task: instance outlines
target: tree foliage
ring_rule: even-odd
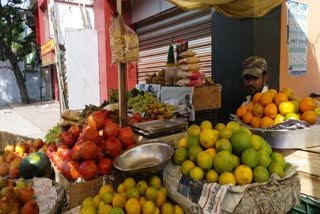
[[[24,30],[25,26],[29,23],[26,19],[32,14],[29,10],[19,7],[23,2],[20,0],[8,0],[6,4],[2,4],[0,0],[0,60],[4,60],[9,59],[17,81],[20,92],[22,103],[29,103],[29,97],[26,88],[24,79],[18,64],[19,61],[22,61],[25,56],[30,53],[36,49],[34,33],[25,37],[23,35]]]

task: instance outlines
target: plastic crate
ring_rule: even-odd
[[[301,202],[299,206],[296,206],[291,209],[288,213],[291,214],[319,214],[320,212],[320,203],[318,203],[315,201],[307,197],[301,196]]]

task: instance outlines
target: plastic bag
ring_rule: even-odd
[[[203,79],[194,79],[196,80],[188,79],[182,79],[178,81],[177,80],[176,85],[180,86],[193,87],[199,86],[205,84],[205,80]]]
[[[121,16],[118,16],[113,18],[112,23],[109,29],[110,37],[110,43],[112,54],[112,63],[123,63],[125,62],[125,58],[123,32],[123,20]]]
[[[196,71],[186,71],[178,70],[177,73],[177,79],[200,79],[205,77],[204,72]]]
[[[198,63],[200,62],[200,58],[196,57],[187,57],[185,58],[184,58],[178,61],[179,64],[193,64]]]
[[[196,55],[196,53],[195,52],[191,50],[189,50],[182,52],[180,55],[181,59],[182,58],[192,57]]]
[[[128,62],[137,62],[139,59],[139,43],[138,36],[135,32],[135,31],[130,28],[131,27],[125,25],[125,34],[123,35],[124,39],[125,49],[125,61]]]
[[[183,64],[179,66],[183,71],[196,71],[200,69],[201,68],[200,64]]]

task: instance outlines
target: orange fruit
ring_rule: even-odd
[[[278,108],[277,107],[274,103],[269,103],[271,104],[267,104],[264,108],[264,115],[265,115],[273,119],[274,118],[275,118],[278,112]]]
[[[253,96],[252,102],[253,101],[254,103],[258,103],[260,100],[260,96],[261,98],[262,93],[259,92],[257,93]]]
[[[308,111],[313,111],[316,106],[316,104],[314,100],[310,97],[306,96],[308,97],[305,97],[300,101],[299,105],[299,109],[302,113]]]
[[[261,119],[260,128],[264,128],[274,125],[274,120],[271,118],[267,116],[266,116]]]
[[[239,118],[242,118],[245,113],[247,113],[247,107],[245,105],[241,105],[237,110],[236,113]]]
[[[261,118],[254,116],[251,121],[250,124],[253,128],[260,128]]]
[[[266,92],[262,93],[262,94],[260,98],[260,103],[264,106],[268,104],[273,102],[273,97],[272,93]]]
[[[274,99],[274,96],[278,93],[276,89],[269,89],[267,92],[271,93]]]
[[[253,117],[253,114],[251,112],[247,112],[243,115],[242,119],[244,123],[249,124],[250,124],[251,121]]]
[[[316,112],[312,111],[306,111],[302,114],[301,119],[303,120],[309,124],[311,125],[315,124],[317,120],[317,116]]]
[[[257,103],[255,103],[252,111],[253,115],[258,117],[262,117],[263,115],[264,109],[262,105],[263,104]]]
[[[282,93],[279,93],[275,95],[274,98],[274,102],[277,106],[282,102],[288,101],[288,96],[286,94]]]
[[[250,102],[247,106],[247,111],[250,112],[252,111],[254,106],[254,102]]]

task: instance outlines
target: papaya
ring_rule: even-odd
[[[50,177],[51,169],[51,164],[49,159],[47,155],[41,152],[33,152],[35,153],[31,153],[21,161],[19,172],[21,177],[27,179],[31,179],[34,177]]]

